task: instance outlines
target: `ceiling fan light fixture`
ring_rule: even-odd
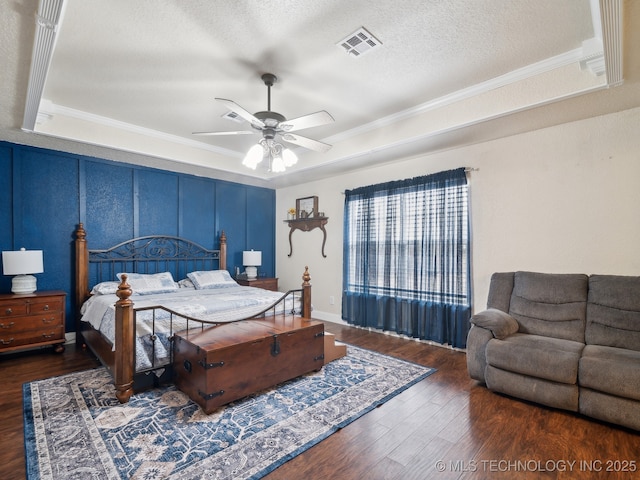
[[[264,158],[265,150],[262,144],[258,143],[250,148],[247,153],[243,160],[242,164],[249,168],[256,170],[257,166]]]
[[[274,173],[281,173],[285,171],[286,170],[284,161],[282,157],[280,156],[276,156],[272,158],[271,167],[271,171]]]
[[[308,149],[325,153],[332,146],[300,135],[289,133],[299,130],[327,124],[334,121],[333,117],[324,110],[287,120],[283,115],[271,110],[271,88],[277,80],[276,76],[267,72],[261,77],[267,89],[267,110],[252,114],[231,100],[218,97],[214,98],[230,110],[224,117],[234,121],[241,119],[249,123],[254,130],[261,131],[263,138],[248,150],[242,162],[243,165],[254,170],[263,159],[267,158],[269,171],[279,173],[296,164],[298,160],[297,155],[277,141],[280,136],[284,142],[293,144]],[[192,132],[198,135],[227,135],[250,134],[255,132],[246,131],[198,132]]]
[[[282,159],[285,167],[290,167],[296,164],[298,160],[298,159],[295,153],[289,149],[284,149],[282,153]]]

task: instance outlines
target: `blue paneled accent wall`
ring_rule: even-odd
[[[106,248],[133,237],[155,234],[176,235],[196,242],[207,248],[218,248],[219,234],[224,230],[228,243],[227,267],[233,273],[236,267],[242,268],[242,251],[250,249],[262,251],[261,275],[275,276],[275,190],[131,165],[94,158],[0,142],[0,250],[12,250],[22,248],[43,250],[45,272],[37,275],[38,290],[64,290],[68,293],[66,328],[68,332],[75,329],[73,232],[80,221],[85,226],[89,248]],[[0,293],[10,293],[11,277],[0,276]]]
[[[4,145],[0,144],[0,183],[0,246],[4,247],[12,245],[13,220],[12,211],[13,181],[12,154],[12,149]],[[10,292],[10,278],[0,275],[0,292]]]

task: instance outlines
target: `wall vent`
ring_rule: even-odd
[[[356,31],[339,42],[336,45],[343,48],[345,52],[356,57],[360,56],[383,44],[362,26],[361,28]]]

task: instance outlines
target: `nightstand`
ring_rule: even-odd
[[[30,294],[0,294],[0,352],[5,352],[48,345],[55,345],[54,350],[58,353],[64,352],[65,332],[65,301],[66,293],[62,291],[38,291]]]
[[[278,278],[259,277],[259,278],[249,280],[245,278],[236,278],[236,281],[239,285],[255,287],[274,291],[278,291]]]

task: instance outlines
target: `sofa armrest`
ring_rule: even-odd
[[[467,336],[466,349],[466,356],[468,373],[471,378],[486,384],[485,378],[486,360],[486,347],[489,341],[494,338],[492,334],[489,330],[473,325],[472,324]]]
[[[516,320],[505,312],[494,308],[490,308],[471,317],[471,326],[467,338],[467,366],[470,377],[479,381],[485,384],[486,352],[486,345],[494,338],[502,339],[518,331],[518,324]]]
[[[474,325],[489,330],[492,334],[494,338],[503,339],[517,332],[519,328],[518,322],[509,314],[497,309],[490,308],[472,316],[470,322]]]

